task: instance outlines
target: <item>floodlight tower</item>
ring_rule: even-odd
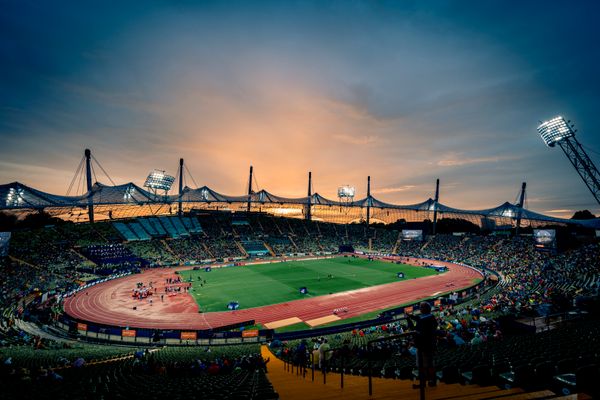
[[[367,207],[366,224],[367,228],[369,227],[370,223],[370,210],[372,201],[371,198],[371,178],[372,177],[368,176],[367,185]]]
[[[253,167],[251,164],[250,168],[249,177],[248,192],[247,211],[248,212],[252,211],[251,210],[252,192]]]
[[[86,180],[88,196],[88,210],[89,222],[92,223],[94,222],[94,209],[93,205],[92,186],[92,180],[91,157],[91,151],[86,148],[84,153],[86,162]]]
[[[438,212],[439,192],[439,181],[440,183],[439,177],[436,181],[436,186],[434,204],[433,224],[432,231],[433,235],[437,234],[436,233],[437,222],[438,216]]]
[[[575,131],[569,121],[565,121],[563,117],[559,116],[540,124],[537,129],[542,139],[548,147],[553,147],[558,144],[592,193],[597,202],[600,204],[600,173],[575,136]]]
[[[183,213],[182,197],[183,193],[183,177],[184,159],[180,157],[179,170],[179,188],[178,209],[178,215],[181,217]]]
[[[517,206],[518,206],[518,212],[516,222],[515,236],[518,236],[522,218],[522,213],[524,205],[526,193],[526,182],[523,182],[522,185],[519,202]]]
[[[305,219],[309,221],[310,221],[312,216],[311,215],[312,192],[312,172],[309,171],[308,176],[308,183],[307,202],[306,206]]]

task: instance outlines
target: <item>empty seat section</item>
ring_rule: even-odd
[[[164,226],[161,223],[158,218],[153,217],[148,219],[151,224],[153,225],[159,236],[165,236],[168,234],[167,233]]]
[[[185,236],[189,236],[189,233],[182,222],[179,217],[175,216],[176,217],[171,217],[170,220],[172,223],[177,232],[180,237]]]
[[[123,223],[119,222],[114,222],[113,225],[126,241],[134,241],[139,240],[139,239],[135,233],[131,231],[127,225]]]
[[[197,233],[202,233],[203,231],[203,229],[199,222],[195,217],[191,217],[190,219],[194,228],[194,232]]]
[[[259,241],[242,241],[242,244],[247,253],[251,256],[263,256],[269,254],[269,253],[263,242]]]
[[[145,231],[149,233],[151,236],[155,237],[159,235],[158,232],[148,219],[139,218],[138,221],[143,227]]]
[[[146,241],[147,240],[151,240],[151,236],[145,231],[142,225],[138,222],[133,222],[128,224],[128,226],[132,232],[134,232],[139,239],[142,240]]]
[[[189,217],[181,217],[180,219],[188,232],[192,233],[196,233],[191,220]]]
[[[179,236],[177,230],[168,217],[159,217],[159,219],[162,224],[170,237],[174,238],[178,238]]]

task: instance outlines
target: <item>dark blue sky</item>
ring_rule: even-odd
[[[578,139],[590,149],[590,156],[600,165],[599,81],[600,35],[598,2],[493,1],[429,2],[335,1],[261,2],[123,1],[112,7],[106,2],[64,1],[0,1],[0,182],[18,181],[64,195],[84,149],[88,146],[116,182],[142,182],[148,171],[156,167],[175,173],[179,157],[184,157],[196,181],[228,194],[241,194],[244,189],[248,164],[254,164],[260,187],[285,196],[303,195],[307,170],[313,170],[316,191],[333,198],[338,185],[353,184],[363,194],[367,174],[372,176],[375,196],[389,202],[412,203],[431,196],[436,177],[442,180],[442,202],[458,207],[483,208],[515,200],[522,181],[528,181],[529,208],[561,217],[584,207],[600,214],[600,209],[560,149],[547,149],[535,132],[538,122],[560,114],[576,122]]]

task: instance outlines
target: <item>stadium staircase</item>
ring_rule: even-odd
[[[396,241],[392,249],[392,254],[397,254],[397,250],[400,244],[402,239],[401,238],[401,230],[398,234],[397,240]]]
[[[91,266],[93,267],[97,265],[94,261],[91,260],[87,257],[80,251],[82,249],[80,248],[73,248],[69,250],[75,254]]]
[[[203,247],[207,253],[208,255],[209,253],[210,257],[214,259],[215,257],[211,250],[207,244],[203,242],[204,243],[201,243]]]
[[[26,265],[32,268],[36,269],[40,270],[38,269],[42,268],[37,265],[35,265],[26,261],[14,256],[15,255],[9,255],[8,258],[13,261],[17,263]]]
[[[297,235],[293,228],[292,227],[289,221],[286,219],[285,223],[287,226],[288,232],[289,232],[293,235]]]
[[[325,252],[325,249],[321,243],[319,238],[317,238],[316,237],[315,242],[318,247],[319,251],[324,252]]]
[[[249,255],[248,253],[242,244],[237,240],[234,241],[238,248],[246,259],[247,257],[248,259]]]
[[[176,253],[171,248],[166,240],[160,240],[161,243],[168,252],[168,253],[172,255],[173,257],[178,258]]]
[[[371,399],[375,400],[410,399],[420,399],[419,390],[413,389],[413,382],[409,380],[399,380],[379,378],[372,378],[372,396],[368,395],[368,376],[344,375],[344,387],[341,388],[340,373],[328,373],[324,384],[323,375],[316,369],[313,382],[311,371],[307,369],[305,376],[295,368],[288,367],[284,362],[273,355],[267,346],[262,346],[261,350],[263,358],[270,359],[268,365],[268,378],[282,400],[336,400],[342,398],[346,400],[358,400]],[[497,386],[487,386],[438,383],[437,387],[426,387],[425,396],[426,400],[473,400],[477,399],[486,400],[496,399],[509,400],[540,399],[578,399],[585,400],[593,398],[584,394],[564,396],[560,396],[549,390],[544,390],[527,392],[520,388],[502,389]]]
[[[269,252],[272,257],[276,257],[276,254],[270,245],[265,241],[263,243],[265,247]]]
[[[291,235],[288,235],[288,237],[290,241],[290,242],[294,248],[296,252],[299,252],[299,249],[292,237]]]

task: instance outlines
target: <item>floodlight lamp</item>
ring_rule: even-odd
[[[200,193],[200,196],[201,200],[206,201],[208,201],[209,197],[209,193],[207,189],[205,188],[203,188]]]
[[[162,190],[169,191],[171,187],[175,180],[174,176],[167,175],[165,171],[157,170],[153,170],[148,176],[144,184],[144,186],[154,190]]]
[[[355,194],[355,187],[347,185],[345,185],[338,188],[338,197],[341,198],[354,198]]]
[[[24,199],[23,201],[24,190],[22,189],[18,189],[10,188],[8,193],[6,196],[6,206],[11,207],[16,207],[20,206],[23,203]]]
[[[511,209],[508,208],[502,211],[502,216],[505,217],[513,218],[515,215],[514,211]]]
[[[537,130],[545,144],[550,147],[554,147],[556,143],[557,143],[566,138],[574,136],[574,132],[569,125],[564,119],[563,117],[559,116],[544,122],[538,126]]]
[[[130,187],[128,188],[127,188],[124,194],[124,200],[126,201],[131,201],[135,193],[135,189],[134,187]]]

